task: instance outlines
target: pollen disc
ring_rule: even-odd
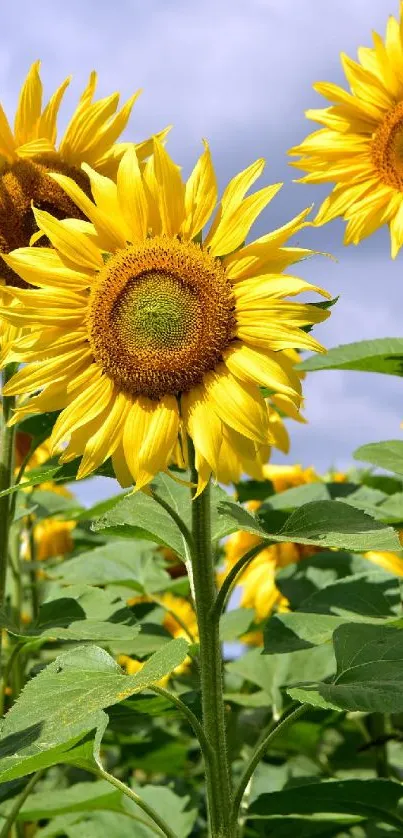
[[[195,244],[157,236],[118,252],[108,260],[91,294],[88,319],[89,337],[95,359],[123,391],[135,395],[145,395],[152,399],[160,399],[163,395],[184,393],[202,381],[204,373],[215,368],[222,358],[222,353],[234,336],[235,330],[234,300],[231,285],[219,260],[214,259]]]
[[[373,137],[371,150],[372,160],[378,175],[384,183],[403,192],[403,102],[400,102],[394,109],[387,114],[384,120],[375,133]]]
[[[35,207],[49,212],[58,219],[69,218],[84,218],[83,214],[55,181],[48,176],[48,172],[58,172],[70,176],[89,195],[89,185],[87,176],[80,170],[67,165],[57,158],[43,156],[30,160],[20,160],[3,168],[0,178],[0,253],[7,253],[16,248],[28,246],[32,234],[38,230],[32,210],[32,202]],[[0,276],[5,279],[6,283],[17,287],[30,287],[4,263],[0,255]],[[37,243],[42,246],[49,246],[48,240],[44,236]]]

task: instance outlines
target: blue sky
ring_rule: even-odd
[[[383,34],[388,14],[398,12],[398,0],[271,0],[119,0],[111,4],[110,0],[40,0],[36,4],[22,0],[3,9],[0,63],[0,96],[8,114],[13,115],[19,85],[31,61],[41,57],[45,90],[50,94],[63,77],[73,72],[74,79],[66,98],[61,121],[65,122],[92,68],[99,70],[99,93],[106,94],[118,89],[125,98],[140,86],[144,91],[136,106],[125,138],[139,140],[169,124],[174,124],[168,146],[187,175],[201,149],[201,137],[209,138],[221,184],[259,156],[268,159],[262,184],[284,180],[286,184],[254,229],[257,235],[282,223],[312,202],[319,203],[326,190],[291,183],[297,172],[287,165],[286,151],[313,129],[304,116],[305,108],[319,106],[322,100],[311,89],[315,80],[343,81],[338,54],[343,50],[355,58],[358,45],[370,45],[372,28]],[[357,248],[342,248],[343,223],[337,222],[299,237],[300,244],[335,254],[337,263],[320,257],[303,264],[298,273],[342,296],[330,319],[316,331],[326,346],[372,337],[397,336],[402,334],[403,255],[394,263],[390,260],[387,230],[383,230]],[[274,455],[273,462],[301,462],[325,470],[330,466],[348,467],[353,449],[363,442],[400,437],[403,414],[403,383],[397,378],[349,372],[311,373],[305,385],[307,426],[290,423],[292,446],[290,456]],[[75,488],[85,502],[117,491],[112,481],[99,480],[81,483]]]

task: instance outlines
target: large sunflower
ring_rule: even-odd
[[[284,350],[296,347],[320,351],[322,346],[304,329],[327,318],[328,312],[316,306],[288,301],[283,298],[312,290],[327,294],[304,280],[280,272],[308,251],[284,246],[289,236],[303,226],[307,211],[279,229],[244,247],[244,242],[255,219],[280,188],[270,185],[245,198],[245,194],[263,170],[264,163],[261,159],[235,177],[227,186],[207,237],[201,244],[201,234],[217,203],[216,179],[207,144],[186,184],[162,144],[155,139],[153,156],[141,169],[134,148],[127,150],[119,166],[116,184],[84,164],[92,189],[94,204],[73,180],[62,174],[50,175],[92,222],[78,230],[35,208],[36,223],[55,248],[20,248],[3,258],[24,281],[40,288],[34,290],[8,289],[14,305],[0,311],[16,327],[29,323],[33,332],[17,341],[12,358],[26,364],[3,389],[6,395],[40,392],[17,410],[14,422],[27,413],[61,410],[50,440],[55,451],[66,445],[61,458],[65,462],[82,455],[78,478],[86,477],[111,456],[120,484],[142,487],[178,456],[179,442],[187,432],[194,441],[201,490],[212,473],[222,479],[267,460],[267,447],[272,441],[269,410],[258,386],[262,385],[296,412],[301,400],[300,382]]]
[[[0,255],[19,247],[28,245],[37,228],[30,204],[47,210],[60,219],[69,217],[76,220],[68,223],[79,225],[84,217],[83,213],[56,182],[49,179],[48,172],[55,171],[70,175],[89,195],[89,179],[80,167],[83,162],[90,164],[96,171],[114,177],[120,158],[129,144],[116,142],[126,126],[134,103],[140,91],[134,94],[118,112],[119,94],[115,93],[103,99],[93,101],[98,76],[93,72],[59,144],[57,145],[57,118],[63,95],[70,82],[68,77],[54,93],[44,108],[42,104],[42,84],[39,73],[40,61],[33,64],[22,86],[12,129],[0,104]],[[0,286],[4,284],[25,287],[20,277],[0,257]],[[140,160],[146,158],[151,152],[151,141],[147,140],[136,147]],[[0,341],[6,342],[16,336],[11,327],[7,330],[0,322]]]
[[[347,221],[345,244],[357,244],[387,222],[390,228],[392,258],[398,254],[403,241],[403,4],[400,5],[400,22],[391,16],[388,21],[385,39],[374,33],[374,48],[358,48],[358,63],[342,53],[341,58],[350,91],[331,83],[317,83],[313,88],[333,103],[329,108],[308,110],[305,115],[325,127],[310,135],[299,145],[290,150],[290,155],[302,155],[302,159],[292,164],[308,172],[300,181],[307,183],[335,183],[335,187],[320,208],[316,222],[322,224],[342,215]]]

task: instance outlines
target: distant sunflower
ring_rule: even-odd
[[[93,101],[98,76],[93,72],[59,144],[57,145],[57,118],[63,95],[70,82],[68,77],[54,93],[44,109],[42,103],[42,84],[39,73],[40,62],[36,61],[31,67],[21,89],[14,122],[13,131],[1,105],[0,106],[0,301],[2,301],[1,284],[26,287],[25,283],[5,262],[1,256],[18,247],[28,245],[38,229],[31,208],[31,204],[50,212],[59,219],[70,218],[69,225],[81,229],[85,215],[59,186],[48,178],[49,171],[57,171],[74,179],[86,193],[90,194],[89,179],[80,167],[83,162],[90,164],[96,171],[109,176],[115,175],[118,163],[128,144],[116,142],[126,126],[134,103],[141,91],[136,92],[118,112],[119,94],[115,93],[103,99]],[[0,344],[15,338],[15,330],[0,323]],[[147,157],[152,149],[149,139],[135,147],[141,160]]]
[[[281,186],[268,186],[245,198],[246,193],[264,168],[261,159],[235,177],[227,186],[207,237],[201,244],[201,233],[217,203],[216,179],[207,145],[185,186],[178,168],[158,140],[154,140],[154,156],[141,169],[134,149],[127,150],[119,166],[116,184],[84,164],[96,203],[92,202],[75,181],[62,174],[50,175],[93,223],[84,229],[72,228],[43,210],[34,209],[37,225],[55,248],[21,248],[3,258],[24,281],[40,287],[35,290],[8,289],[13,305],[0,311],[13,325],[31,324],[32,333],[16,342],[12,358],[26,364],[4,388],[5,395],[41,392],[16,411],[15,422],[27,413],[61,410],[50,439],[55,452],[64,444],[63,463],[82,455],[78,478],[87,477],[110,456],[121,485],[144,486],[177,456],[178,442],[186,432],[193,439],[201,490],[211,474],[229,477],[241,467],[247,472],[272,442],[269,410],[258,386],[262,385],[297,408],[301,401],[301,384],[284,350],[297,347],[320,351],[322,347],[303,327],[323,321],[329,313],[316,306],[283,299],[311,289],[328,297],[327,293],[301,279],[280,272],[307,252],[283,246],[291,234],[302,227],[307,211],[279,229],[246,246],[242,245],[255,219]]]
[[[342,53],[341,58],[344,71],[350,87],[350,92],[334,84],[322,82],[314,85],[314,89],[333,103],[330,108],[306,110],[306,116],[325,127],[308,136],[302,143],[290,150],[290,155],[302,155],[302,159],[292,164],[309,173],[300,180],[306,183],[321,183],[334,182],[336,186],[320,207],[316,222],[323,224],[341,215],[347,222],[345,244],[357,244],[387,222],[390,228],[392,258],[396,257],[403,243],[403,2],[400,8],[400,22],[391,16],[388,21],[385,39],[374,33],[374,48],[358,48],[358,63]]]

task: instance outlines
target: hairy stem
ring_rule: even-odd
[[[200,495],[192,499],[193,573],[194,593],[199,632],[200,652],[200,672],[202,703],[202,722],[205,735],[211,751],[205,761],[208,812],[211,838],[231,838],[229,819],[231,800],[230,774],[227,751],[225,716],[225,710],[223,698],[223,665],[219,635],[219,615],[212,618],[212,611],[217,597],[211,540],[210,486],[208,485]],[[189,460],[191,468],[191,482],[197,485],[198,475],[195,466],[193,445],[189,439]]]

